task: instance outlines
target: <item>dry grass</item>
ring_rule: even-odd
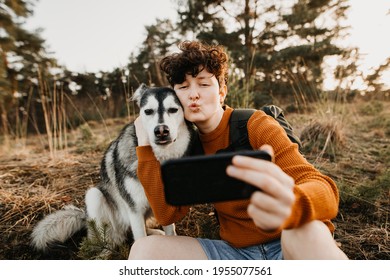
[[[32,156],[26,157],[9,157],[1,161],[0,170],[0,207],[1,217],[0,215],[1,243],[4,247],[0,249],[0,259],[27,258],[35,258],[30,256],[29,237],[33,225],[45,215],[63,207],[66,204],[71,203],[83,207],[83,198],[85,190],[92,185],[97,182],[99,170],[98,167],[100,155],[96,154],[88,157],[74,156],[67,156],[60,160],[51,160],[49,155],[37,157]],[[16,257],[9,257],[9,254]]]
[[[345,144],[344,136],[342,130],[338,121],[333,119],[333,120],[320,121],[316,120],[311,121],[303,130],[300,136],[303,145],[303,149],[305,153],[317,154],[317,158],[323,158],[324,156],[332,158],[336,154],[341,150]]]
[[[81,174],[77,177],[72,176],[72,180],[79,182],[78,184],[68,185],[69,180],[62,170],[74,171],[75,168],[80,168],[81,163],[75,160],[71,161],[69,159],[62,161],[43,160],[27,165],[21,164],[17,162],[5,165],[2,169],[3,174],[0,177],[0,194],[3,214],[0,219],[0,223],[3,227],[12,221],[12,225],[2,229],[5,233],[13,229],[13,227],[20,225],[29,227],[38,214],[43,211],[47,212],[51,212],[54,205],[61,205],[72,200],[70,195],[80,189],[85,189],[85,180],[80,180],[81,177],[90,178],[92,174]],[[18,215],[22,219],[14,221]]]
[[[336,229],[335,238],[342,248],[351,259],[390,259],[389,227],[390,197],[390,154],[389,125],[390,113],[388,103],[377,113],[364,114],[360,113],[368,103],[347,106],[348,116],[343,119],[320,117],[314,114],[288,114],[287,117],[299,134],[311,127],[311,131],[325,142],[310,144],[319,146],[305,151],[305,156],[323,172],[334,178],[340,189],[341,198],[339,214],[335,220]],[[72,240],[66,245],[68,249],[53,253],[51,256],[43,256],[33,251],[29,246],[29,237],[33,226],[45,215],[71,203],[83,209],[85,191],[99,180],[99,167],[102,154],[104,149],[123,124],[123,119],[109,122],[110,138],[103,127],[92,122],[89,126],[92,131],[91,135],[81,129],[69,136],[69,149],[65,151],[57,151],[57,158],[51,159],[48,147],[43,147],[39,138],[29,137],[27,147],[13,149],[3,147],[0,159],[0,224],[1,234],[0,259],[78,259],[77,249],[82,236]],[[177,224],[178,234],[214,238],[218,238],[218,225],[211,205],[193,206],[186,217]],[[327,139],[336,149],[325,150]],[[326,151],[319,157],[320,151]],[[378,114],[383,121],[378,121]],[[319,124],[313,125],[315,119]],[[331,119],[333,123],[326,125]]]
[[[289,115],[288,117],[296,128],[301,131],[301,136],[304,148],[304,152],[307,159],[323,172],[335,180],[340,190],[340,208],[338,216],[334,221],[336,227],[335,238],[341,245],[343,249],[351,259],[390,259],[389,219],[390,207],[390,141],[389,137],[390,121],[390,103],[380,104],[369,102],[360,102],[356,104],[346,104],[344,109],[346,112],[338,118],[336,114],[320,114],[315,117],[311,115]]]

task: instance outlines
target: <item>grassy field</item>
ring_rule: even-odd
[[[383,102],[366,102],[360,101],[352,104],[337,105],[324,103],[314,105],[310,111],[305,113],[287,113],[287,117],[301,137],[304,145],[303,152],[308,160],[323,172],[333,178],[339,186],[341,197],[339,214],[334,221],[336,226],[335,239],[350,259],[390,259],[389,221],[390,201],[390,104]],[[126,119],[106,120],[105,124],[90,122],[67,134],[66,149],[51,151],[44,136],[30,136],[25,139],[11,141],[11,145],[1,145],[0,166],[0,258],[16,260],[31,259],[82,259],[95,257],[78,251],[79,243],[83,236],[76,236],[63,248],[53,252],[49,255],[41,255],[30,248],[29,244],[31,231],[35,224],[46,215],[70,203],[80,207],[84,207],[84,195],[86,190],[98,182],[100,161],[103,153],[109,142],[114,139],[122,126],[126,123]],[[193,206],[190,212],[177,226],[178,235],[217,237],[217,223],[210,205]],[[126,258],[128,247],[111,257],[117,259]]]

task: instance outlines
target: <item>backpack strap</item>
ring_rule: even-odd
[[[230,152],[242,150],[253,150],[252,146],[250,145],[248,133],[247,128],[247,123],[249,119],[256,110],[252,109],[234,109],[230,117],[229,141],[229,145],[227,148],[217,151],[217,153],[222,152]]]
[[[230,120],[230,126],[229,145],[227,148],[217,151],[217,153],[224,152],[229,152],[243,150],[251,150],[253,149],[250,144],[249,139],[247,128],[247,123],[249,119],[256,110],[252,109],[234,109],[231,115]],[[282,126],[290,140],[294,143],[298,144],[300,149],[302,145],[299,137],[294,134],[292,126],[288,122],[285,117],[281,108],[277,106],[273,105],[263,106],[260,110],[264,111],[268,115],[272,117]]]

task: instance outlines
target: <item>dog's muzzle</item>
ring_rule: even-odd
[[[167,125],[159,125],[155,127],[154,132],[155,138],[156,136],[155,142],[156,144],[161,145],[165,145],[171,143],[172,141],[169,128]]]

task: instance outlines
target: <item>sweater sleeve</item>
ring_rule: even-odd
[[[258,111],[248,120],[248,129],[250,144],[255,148],[259,148],[264,144],[268,144],[273,147],[275,155],[275,162],[281,169],[295,180],[295,185],[294,192],[296,199],[292,211],[292,215],[288,218],[283,226],[284,230],[298,227],[310,221],[315,220],[328,221],[336,216],[338,211],[339,195],[337,187],[333,180],[319,172],[314,166],[310,164],[298,150],[298,145],[290,141],[282,127],[272,117],[265,115],[262,111]]]
[[[161,177],[161,173],[160,164],[154,155],[150,146],[140,146],[136,148],[138,162],[137,175],[145,191],[145,193],[153,211],[155,217],[160,224],[164,226],[176,222],[184,217],[189,210],[189,207],[177,207],[166,204],[165,198],[164,189]]]

